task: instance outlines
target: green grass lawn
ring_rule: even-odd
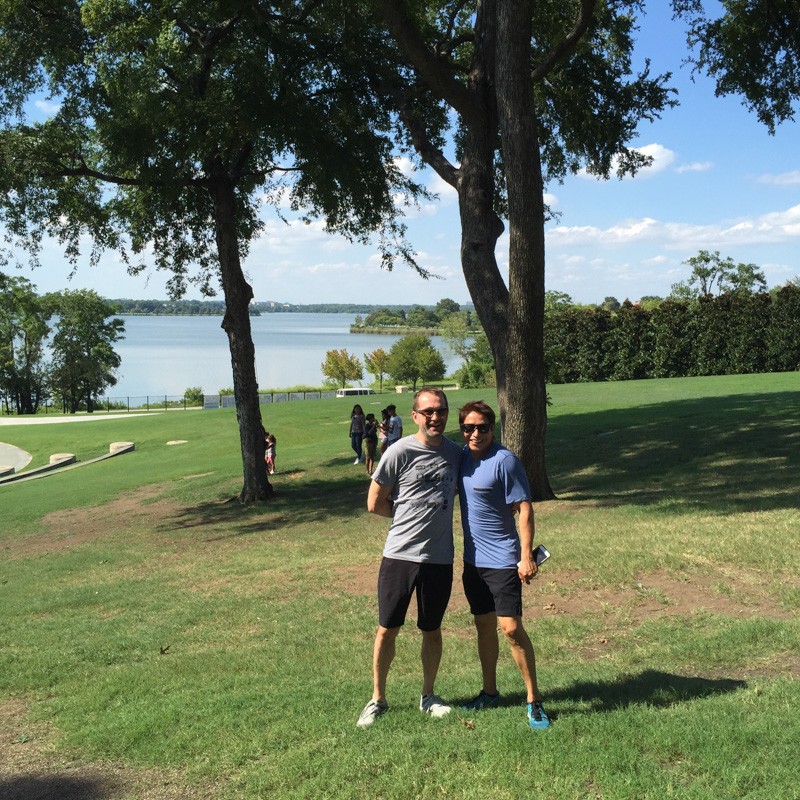
[[[504,702],[494,710],[433,720],[419,713],[419,636],[411,619],[400,636],[387,694],[392,711],[366,732],[354,724],[371,691],[371,651],[378,614],[374,583],[388,521],[366,514],[368,478],[348,447],[349,400],[304,401],[263,407],[264,424],[278,439],[275,501],[253,508],[230,501],[240,490],[241,467],[235,411],[192,411],[69,424],[0,427],[0,439],[32,452],[35,467],[57,452],[75,452],[82,461],[107,452],[112,441],[135,441],[136,452],[40,480],[0,487],[0,752],[0,797],[19,787],[21,778],[48,769],[55,781],[67,756],[71,770],[116,770],[117,794],[79,793],[74,797],[355,798],[709,798],[796,798],[800,652],[800,509],[800,374],[786,374],[552,386],[547,461],[557,500],[536,505],[537,537],[554,554],[525,593],[525,618],[536,648],[539,680],[554,726],[544,734],[527,728],[522,682],[503,641],[499,673]],[[457,582],[444,626],[444,655],[436,690],[452,703],[464,702],[481,687],[472,621]],[[492,392],[458,391],[449,394],[451,408],[480,395],[494,403]],[[392,396],[410,426],[410,396]],[[378,396],[365,410],[378,411],[388,399]],[[448,434],[458,440],[454,414]]]

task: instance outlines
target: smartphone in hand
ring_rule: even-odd
[[[543,545],[538,545],[533,551],[533,559],[538,567],[546,560],[550,557],[550,553]]]

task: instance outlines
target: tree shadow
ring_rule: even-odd
[[[365,510],[369,483],[366,474],[360,473],[354,477],[291,481],[275,486],[275,495],[268,503],[242,505],[235,499],[225,502],[206,502],[183,509],[180,515],[169,517],[159,526],[160,530],[187,530],[222,526],[228,531],[227,535],[214,537],[208,541],[262,533],[266,529],[282,527],[287,524],[299,525],[325,521],[331,523],[353,518],[354,514]]]
[[[555,717],[550,711],[548,702],[559,702],[559,714],[573,714],[606,713],[637,705],[662,708],[689,701],[738,691],[747,687],[746,681],[722,678],[716,679],[683,676],[655,670],[647,670],[634,675],[624,675],[611,681],[585,681],[547,692],[544,699],[548,715]],[[503,694],[496,707],[515,707],[526,703],[526,695],[522,692]]]
[[[569,493],[571,501],[601,501],[656,505],[671,514],[701,511],[719,513],[795,508],[800,507],[800,459],[796,458],[800,434],[800,393],[785,393],[741,395],[685,400],[582,414],[566,414],[553,417],[548,428],[548,463],[551,480],[557,492]]]
[[[24,775],[0,780],[0,796],[5,800],[104,800],[113,796],[111,788],[102,778],[82,778],[55,774],[53,775]]]

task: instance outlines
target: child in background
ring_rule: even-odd
[[[368,413],[366,416],[364,446],[365,444],[365,463],[367,475],[371,475],[374,468],[374,460],[377,446],[378,434],[378,422],[373,413]]]
[[[274,474],[276,471],[275,467],[276,449],[276,439],[274,435],[268,434],[266,438],[266,442],[267,446],[266,451],[266,459],[268,474]]]

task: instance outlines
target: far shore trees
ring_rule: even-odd
[[[356,1],[168,4],[104,0],[38,4],[9,0],[0,9],[0,217],[11,246],[28,252],[34,264],[45,237],[52,236],[74,262],[88,237],[93,264],[105,249],[117,250],[134,273],[152,263],[171,274],[168,287],[176,297],[193,281],[208,295],[220,281],[227,307],[221,324],[229,339],[243,469],[242,503],[270,498],[248,309],[253,293],[241,266],[250,242],[261,231],[263,210],[287,202],[293,210],[326,220],[326,230],[363,242],[376,230],[385,265],[398,256],[414,263],[403,241],[395,197],[413,197],[423,191],[399,170],[389,114],[365,88],[364,59],[386,62],[382,38],[355,38]],[[28,104],[36,94],[49,96],[55,111],[43,122],[28,119]]]

